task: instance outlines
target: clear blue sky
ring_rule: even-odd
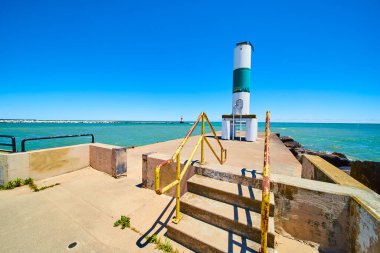
[[[160,120],[178,120],[182,114],[186,120],[194,120],[201,111],[206,111],[213,120],[219,120],[222,114],[231,112],[233,48],[236,42],[250,40],[255,47],[252,62],[251,111],[262,120],[266,110],[271,109],[273,121],[330,122],[380,122],[380,4],[379,0],[367,1],[213,1],[53,1],[31,1],[1,0],[0,8],[0,118],[71,119]]]

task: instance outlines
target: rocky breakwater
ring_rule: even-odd
[[[298,142],[291,137],[287,136],[280,137],[280,138],[284,144],[293,154],[297,159],[299,161],[302,163],[302,155],[307,154],[319,156],[340,169],[344,171],[352,177],[376,192],[380,195],[380,162],[368,161],[352,161],[345,156],[344,154],[336,152],[330,153],[315,151],[306,148]]]
[[[282,136],[284,137],[280,137],[280,138],[284,144],[301,163],[302,161],[302,155],[305,154],[315,155],[320,157],[349,174],[350,170],[351,162],[351,160],[347,158],[344,154],[336,152],[330,153],[315,151],[307,149],[302,145],[291,137],[289,136]]]

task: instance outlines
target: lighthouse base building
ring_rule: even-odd
[[[249,141],[256,141],[257,138],[258,126],[256,115],[250,113],[250,91],[251,69],[251,56],[253,49],[251,43],[246,41],[246,42],[237,43],[234,49],[233,83],[232,108],[232,114],[222,115],[222,139],[229,140],[236,140],[234,139]],[[246,135],[243,135],[244,131]]]
[[[258,122],[256,116],[252,114],[250,115],[242,115],[241,119],[239,115],[235,115],[235,117],[231,115],[222,115],[222,139],[227,140],[243,140],[251,142],[256,141],[257,137],[258,129]],[[243,128],[245,128],[245,136],[244,132]]]

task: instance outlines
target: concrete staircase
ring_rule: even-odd
[[[222,181],[199,175],[195,175],[187,182],[188,192],[181,197],[181,211],[183,218],[178,224],[170,223],[167,227],[167,236],[173,240],[178,242],[192,250],[199,252],[259,252],[261,234],[260,230],[261,216],[261,190],[233,183]],[[270,201],[271,199],[269,224],[268,241],[269,252],[273,252],[275,238],[273,212],[274,214],[274,196],[271,192]]]

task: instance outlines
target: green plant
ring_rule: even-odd
[[[119,227],[117,226],[121,225],[121,229],[125,229],[127,226],[129,229],[130,225],[130,217],[124,216],[122,214],[121,218],[114,223],[114,227]]]
[[[9,181],[5,186],[4,188],[7,190],[14,189],[15,187],[14,182],[13,181]]]
[[[147,242],[150,243],[158,243],[159,240],[156,234],[151,235],[153,236],[147,237]]]
[[[171,245],[169,240],[165,239],[166,240],[162,243],[161,239],[156,235],[158,234],[154,234],[150,236],[145,236],[145,240],[146,239],[148,243],[156,244],[155,248],[164,252],[169,253],[179,253],[178,249],[174,250],[172,245]],[[140,231],[130,225],[130,217],[122,215],[120,219],[115,222],[114,223],[114,227],[117,227],[121,225],[121,229],[129,228],[133,231],[141,235],[143,234]]]
[[[19,178],[14,179],[16,180],[10,181],[5,185],[4,186],[0,185],[0,190],[8,190],[25,185],[28,185],[32,191],[36,192],[59,185],[60,185],[60,183],[52,184],[54,185],[44,186],[38,189],[38,187],[34,182],[32,178],[28,178],[24,180],[23,180]]]
[[[33,183],[33,179],[29,177],[30,178],[25,179],[23,183],[24,185],[28,185],[32,183]]]
[[[165,241],[163,243],[159,242],[156,247],[158,249],[164,252],[172,252],[173,248],[169,241],[166,238]]]
[[[19,187],[23,185],[23,180],[19,178],[16,178],[14,181],[14,185],[15,187]]]
[[[139,234],[141,234],[141,232],[137,229],[134,227],[130,227],[131,230]]]
[[[33,191],[40,191],[44,190],[48,188],[51,188],[55,186],[60,185],[60,183],[56,183],[56,184],[45,186],[44,186],[40,188],[36,188],[38,189]]]
[[[30,179],[28,183],[29,188],[35,192],[39,191],[38,187],[37,186],[34,182],[33,179]]]
[[[23,186],[25,184],[23,180],[19,178],[16,178],[15,180],[7,182],[7,184],[0,186],[0,190],[8,190],[13,189],[17,187]]]

